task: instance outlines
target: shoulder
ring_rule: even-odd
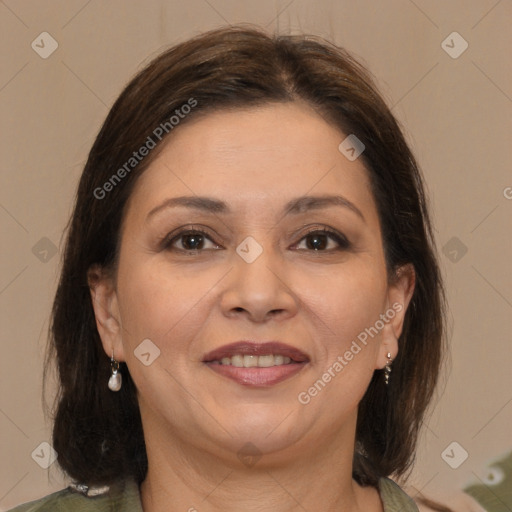
[[[7,512],[99,512],[103,511],[142,512],[142,508],[140,500],[139,488],[134,481],[128,480],[119,482],[108,488],[103,492],[99,493],[89,492],[89,496],[83,492],[79,492],[69,487],[60,491],[56,492],[34,501],[20,505]]]
[[[408,495],[391,479],[384,477],[379,479],[378,485],[381,498],[384,508],[384,512],[418,512],[418,507],[412,498]]]
[[[9,511],[10,512],[61,512],[70,510],[83,511],[93,510],[93,507],[97,505],[89,503],[90,499],[67,488],[60,491],[56,492],[34,501],[20,505]]]

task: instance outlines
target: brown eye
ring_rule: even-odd
[[[348,249],[351,245],[344,236],[337,232],[326,229],[315,229],[306,234],[301,240],[306,240],[306,250],[320,251],[322,252],[326,251]],[[329,240],[334,241],[336,245],[333,247],[329,247]]]
[[[185,250],[198,250],[203,249],[204,244],[205,240],[204,235],[197,233],[193,234],[187,234],[181,235],[181,244]]]
[[[189,230],[180,232],[172,238],[165,242],[164,248],[171,250],[174,249],[180,251],[200,251],[215,248],[220,248],[213,241],[207,233],[201,230],[196,229],[194,230]],[[209,240],[214,247],[205,247]]]

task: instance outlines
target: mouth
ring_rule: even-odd
[[[223,346],[205,355],[202,362],[217,373],[246,386],[259,387],[269,387],[291,377],[303,369],[309,361],[307,354],[289,345],[278,342],[271,342],[259,343],[247,341],[242,341]]]

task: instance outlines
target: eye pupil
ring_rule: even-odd
[[[182,241],[183,247],[187,250],[196,250],[201,249],[204,242],[203,235],[195,233],[193,234],[187,234],[183,235],[183,243]]]
[[[308,235],[308,240],[313,240],[313,242],[311,243],[307,242],[308,248],[315,250],[324,249],[325,249],[326,246],[325,235],[319,234]]]

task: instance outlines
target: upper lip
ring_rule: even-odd
[[[298,349],[285,343],[274,341],[261,342],[247,341],[237,341],[217,348],[207,353],[203,358],[203,362],[219,361],[225,357],[231,357],[234,355],[269,355],[269,354],[286,356],[290,357],[293,361],[300,362],[305,362],[309,361],[309,357],[305,353]]]

